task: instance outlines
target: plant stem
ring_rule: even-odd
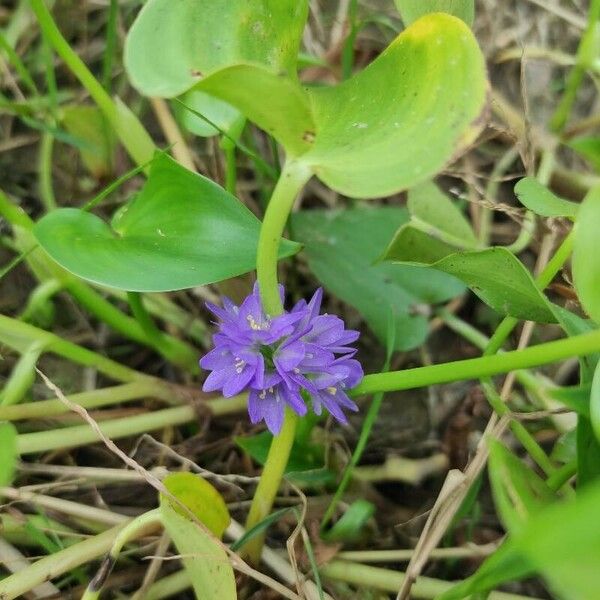
[[[128,417],[108,420],[98,423],[99,428],[103,435],[113,440],[132,436],[167,427],[198,421],[198,414],[194,407],[187,405],[145,413]],[[100,441],[100,436],[90,425],[86,424],[31,433],[20,434],[17,439],[17,450],[21,455],[30,454],[52,450],[77,447]],[[246,407],[247,398],[246,394],[230,398],[218,398],[212,401],[207,401],[206,406],[210,414],[215,415],[229,414],[241,411]]]
[[[155,509],[142,514],[137,517],[118,532],[110,549],[84,593],[81,600],[97,600],[100,596],[103,587],[111,573],[114,566],[124,545],[131,540],[153,532],[160,527],[161,523],[160,509]]]
[[[264,312],[272,317],[283,313],[283,307],[279,291],[277,276],[277,262],[279,246],[290,211],[299,192],[311,176],[310,169],[295,162],[287,162],[278,181],[266,211],[260,233],[257,256],[257,276]],[[246,522],[246,530],[250,529],[265,518],[270,512],[288,461],[294,439],[297,421],[297,417],[293,411],[286,407],[283,426],[280,433],[274,437],[263,470]],[[245,547],[248,558],[254,564],[259,563],[265,534],[252,538]]]
[[[44,344],[35,340],[21,355],[18,361],[12,370],[9,378],[0,394],[0,411],[5,407],[18,404],[29,390],[33,384],[35,380],[37,362],[44,349]]]
[[[529,347],[525,349],[472,359],[463,360],[387,373],[374,374],[365,376],[361,383],[352,390],[352,396],[364,395],[373,393],[411,389],[442,383],[486,377],[521,369],[535,367],[572,357],[593,354],[600,351],[600,330],[568,338]]]
[[[0,342],[22,353],[33,343],[37,341],[44,346],[45,351],[49,351],[85,366],[92,366],[105,375],[118,381],[129,382],[143,380],[154,380],[154,378],[124,366],[99,354],[68,341],[52,333],[0,314]]]
[[[115,538],[124,525],[118,525],[100,534],[36,561],[27,568],[0,581],[0,597],[4,600],[10,600],[20,597],[37,585],[43,582],[60,576],[73,570],[84,563],[94,560],[109,550]]]
[[[598,50],[597,33],[597,23],[600,16],[600,0],[591,0],[588,16],[587,28],[582,37],[577,52],[577,63],[569,74],[565,91],[557,108],[550,121],[550,127],[553,132],[560,134],[564,129],[568,120],[577,95],[578,90],[582,83],[586,70],[592,68],[593,64],[597,57]]]
[[[138,292],[127,292],[128,303],[135,318],[140,325],[148,340],[156,347],[162,346],[162,334],[152,319],[144,305],[144,301],[142,295]]]
[[[73,50],[60,32],[43,0],[30,0],[31,7],[36,16],[43,34],[57,53],[89,93],[98,106],[115,130],[121,142],[136,163],[141,165],[151,159],[156,149],[152,140],[138,119],[123,104],[115,103],[78,55]]]
[[[321,566],[321,574],[328,578],[353,584],[362,588],[372,588],[396,593],[406,577],[404,573],[352,562],[336,560]],[[454,583],[427,577],[419,577],[411,588],[411,598],[418,599],[434,599],[454,586]],[[491,592],[488,600],[536,600],[536,599],[515,594],[499,592]]]
[[[93,409],[147,397],[157,398],[170,403],[173,397],[173,392],[169,385],[163,385],[162,380],[147,380],[141,380],[105,388],[73,394],[66,396],[68,400],[86,409]],[[70,409],[59,399],[49,399],[9,406],[0,406],[0,421],[11,421],[41,418],[47,418],[67,413]]]

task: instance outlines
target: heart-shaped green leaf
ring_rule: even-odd
[[[366,207],[335,212],[320,210],[302,211],[293,215],[291,223],[294,237],[303,243],[312,271],[328,290],[358,310],[382,342],[386,342],[390,314],[396,329],[395,338],[395,349],[406,350],[422,345],[428,333],[427,313],[430,305],[446,301],[462,293],[464,287],[455,279],[444,274],[409,266],[400,267],[383,264],[374,264],[384,249],[385,242],[399,226],[406,222],[408,217],[406,209],[391,207],[370,208]]]
[[[250,64],[262,66],[274,74],[286,73],[294,80],[301,36],[305,25],[308,7],[306,0],[176,0],[148,0],[129,31],[124,52],[125,67],[134,86],[147,96],[173,97],[182,94],[213,73],[233,65]]]
[[[583,307],[596,323],[600,323],[600,263],[596,258],[596,245],[598,241],[598,228],[600,221],[600,188],[594,188],[588,193],[579,210],[574,227],[575,235],[573,257],[573,275],[575,287]]]
[[[234,197],[211,181],[186,169],[164,154],[156,157],[145,185],[134,199],[117,213],[110,226],[94,215],[79,209],[66,208],[53,211],[41,219],[34,227],[34,233],[39,243],[56,262],[79,277],[110,287],[132,291],[165,291],[188,288],[226,279],[254,269],[260,223],[252,213]],[[298,244],[284,242],[279,256],[289,256],[299,249]]]
[[[426,238],[418,239],[416,245],[408,245],[405,237],[397,235],[388,248],[384,256],[385,260],[431,267],[452,275],[463,281],[483,301],[500,314],[513,316],[517,318],[539,322],[555,322],[556,318],[547,300],[537,287],[531,275],[519,260],[507,249],[500,247],[453,253],[443,256],[444,249],[439,246],[434,247],[437,253],[433,254],[426,242]]]
[[[472,25],[475,13],[474,0],[395,0],[396,5],[405,25],[409,25],[416,20],[426,14],[437,12],[444,12],[460,18],[469,25]]]
[[[424,16],[408,28],[366,69],[342,84],[331,87],[301,88],[295,73],[295,58],[307,3],[254,0],[221,0],[210,4],[191,0],[150,0],[140,13],[129,34],[124,58],[132,83],[145,95],[176,96],[194,87],[230,103],[283,144],[288,154],[304,163],[329,186],[349,196],[366,198],[388,195],[431,177],[472,142],[483,124],[480,118],[486,102],[487,82],[483,57],[468,25],[454,16],[438,13]],[[160,30],[163,43],[156,45],[156,32]],[[272,14],[267,26],[265,14]]]
[[[567,217],[574,218],[579,208],[579,204],[560,198],[554,194],[533,177],[525,177],[516,184],[514,191],[521,204],[536,214],[546,217]]]
[[[485,104],[487,87],[483,56],[469,28],[461,20],[438,12],[421,18],[400,34],[378,58],[359,74],[337,86],[329,88],[316,88],[310,91],[317,131],[313,148],[302,157],[325,183],[334,189],[349,196],[366,198],[388,195],[429,178],[474,140],[483,124],[479,119]]]

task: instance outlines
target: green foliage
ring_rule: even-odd
[[[322,534],[323,538],[329,542],[349,542],[356,541],[360,536],[369,520],[375,515],[375,506],[370,502],[364,499],[360,499],[353,502],[347,509],[342,516],[327,532]]]
[[[579,208],[579,204],[561,198],[552,193],[548,188],[544,186],[536,179],[532,177],[525,177],[518,182],[514,189],[516,195],[520,202],[527,208],[536,214],[545,217],[564,217],[575,218]]]
[[[483,57],[471,32],[458,18],[441,14],[429,15],[405,31],[368,68],[337,86],[306,89],[299,84],[295,71],[299,40],[306,15],[306,3],[259,0],[227,0],[206,5],[190,0],[173,3],[169,0],[149,0],[130,29],[124,58],[131,81],[144,95],[175,96],[193,89],[204,91],[232,105],[278,140],[290,156],[304,163],[330,187],[349,196],[365,198],[387,195],[429,178],[476,138],[481,126],[478,117],[485,105],[487,85]],[[155,33],[160,28],[163,43],[156,44]]]
[[[208,137],[216,135],[221,131],[229,132],[239,121],[244,119],[237,109],[227,103],[204,92],[197,90],[192,90],[183,96],[182,100],[184,105],[203,115],[218,127],[217,129],[206,121],[177,103],[173,104],[175,111],[188,131],[202,137]]]
[[[168,475],[163,481],[166,489],[186,507],[211,531],[220,539],[225,530],[229,526],[231,519],[226,505],[221,495],[209,482],[202,478],[189,472],[179,472]],[[186,512],[176,504],[172,503],[172,508],[183,516],[187,516]]]
[[[161,519],[166,530],[182,557],[182,561],[198,598],[205,600],[233,600],[237,598],[234,573],[224,548],[217,539],[209,531],[222,533],[229,522],[229,514],[221,496],[209,483],[190,473],[177,473],[165,478],[165,485],[169,491],[201,521],[208,529],[200,528],[182,508],[164,495],[160,496],[160,509]]]
[[[529,519],[545,506],[552,502],[555,498],[554,494],[542,479],[498,441],[490,440],[489,473],[495,504],[504,525],[512,533],[521,531],[526,525]]]
[[[8,422],[0,422],[0,486],[11,485],[16,468],[16,463],[19,455],[17,449],[17,432],[14,426]]]
[[[426,266],[454,276],[463,281],[484,302],[500,314],[545,323],[557,321],[545,297],[539,290],[530,274],[519,260],[507,249],[500,247],[444,254],[449,248],[438,245],[428,245],[429,237],[423,237],[409,244],[401,231],[387,249],[384,258],[390,261]]]
[[[600,501],[600,484],[596,482],[590,486],[573,501],[553,503],[535,511],[519,531],[511,534],[508,540],[495,554],[488,558],[475,574],[440,596],[438,600],[458,600],[478,592],[487,591],[506,581],[527,577],[537,572],[543,575],[559,597],[569,600],[591,599],[597,588],[597,566],[600,559],[600,532],[595,525],[598,505]]]
[[[594,188],[586,196],[578,213],[574,228],[575,236],[572,264],[574,284],[580,300],[584,308],[596,323],[600,323],[600,263],[596,258],[598,238],[598,225],[600,221],[600,188]]]
[[[407,26],[424,15],[429,13],[440,12],[448,13],[460,18],[469,25],[472,25],[475,14],[474,0],[395,0],[396,5],[401,15],[404,22]]]
[[[41,219],[33,229],[39,243],[54,260],[67,270],[85,279],[111,287],[133,291],[163,291],[187,288],[222,280],[249,271],[255,267],[259,222],[249,210],[235,198],[210,180],[190,172],[165,155],[158,155],[152,165],[148,181],[133,200],[115,214],[110,225],[86,211],[69,208],[55,210]],[[282,245],[280,256],[288,256],[298,250],[298,245],[287,242]]]
[[[569,141],[568,145],[577,152],[591,164],[596,171],[600,171],[600,137],[579,137]]]
[[[387,340],[388,322],[391,314],[395,328],[395,347],[399,350],[407,350],[419,346],[425,339],[428,332],[428,320],[422,309],[434,304],[446,301],[461,293],[464,288],[458,281],[443,274],[409,266],[400,267],[374,263],[384,249],[385,242],[396,229],[407,220],[407,211],[401,208],[380,207],[350,209],[338,212],[318,210],[304,211],[294,214],[292,220],[293,236],[303,244],[312,271],[328,290],[358,310],[383,343]]]
[[[98,180],[112,172],[116,145],[116,139],[113,130],[107,126],[107,121],[99,109],[94,106],[80,105],[71,105],[64,108],[62,114],[62,124],[69,133],[82,141],[82,145],[80,149],[82,159],[85,166]]]

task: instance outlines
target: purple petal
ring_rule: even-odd
[[[278,435],[280,433],[283,422],[284,412],[284,404],[280,399],[273,396],[273,398],[269,400],[261,400],[264,403],[263,410],[264,419],[268,428],[274,435]]]
[[[293,390],[288,388],[284,386],[280,386],[279,393],[286,403],[297,415],[302,416],[306,415],[307,411],[307,407],[298,390]]]
[[[246,364],[242,367],[232,367],[232,373],[224,385],[222,392],[224,397],[230,397],[239,393],[246,388],[250,381],[254,377],[255,371],[255,367]]]

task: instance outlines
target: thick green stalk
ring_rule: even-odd
[[[288,162],[282,172],[266,211],[260,233],[257,257],[257,276],[264,312],[272,317],[283,313],[283,307],[278,288],[277,269],[278,250],[287,220],[297,195],[311,175],[309,168],[294,162]],[[249,530],[265,518],[270,512],[288,461],[296,430],[297,417],[293,411],[286,408],[282,430],[273,440],[264,467],[246,522],[246,529]],[[256,565],[259,561],[264,541],[264,534],[253,537],[246,546],[248,559]]]
[[[501,354],[451,362],[387,373],[374,374],[365,376],[361,383],[352,390],[352,395],[357,396],[380,392],[403,390],[456,381],[487,377],[516,370],[536,367],[568,358],[593,354],[600,351],[600,330],[589,333]]]

